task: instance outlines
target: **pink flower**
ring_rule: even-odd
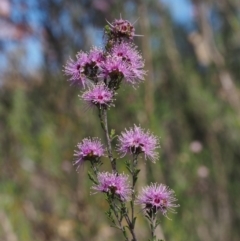
[[[67,62],[67,63],[64,67],[64,71],[66,75],[70,76],[70,77],[69,81],[73,83],[71,84],[77,84],[85,88],[86,83],[87,81],[86,70],[86,66],[88,62],[88,56],[87,54],[83,52],[79,52],[76,56],[77,60],[75,61],[74,61],[70,58]]]
[[[98,173],[97,179],[99,183],[91,188],[99,192],[103,192],[114,197],[114,194],[122,200],[125,201],[130,199],[131,191],[130,185],[128,181],[128,175],[114,173],[102,172],[103,173]]]
[[[98,49],[97,47],[93,47],[90,51],[89,54],[87,54],[83,52],[79,52],[76,56],[77,60],[75,62],[71,59],[68,60],[67,63],[64,67],[64,71],[66,75],[70,76],[69,82],[70,80],[73,84],[77,84],[83,87],[84,89],[86,86],[86,84],[90,83],[89,80],[93,80],[93,78],[97,77],[97,76],[101,62],[103,62],[105,58],[102,49]]]
[[[135,85],[144,80],[144,75],[147,73],[143,70],[144,62],[140,53],[139,53],[134,45],[126,42],[122,42],[119,44],[114,45],[109,54],[107,55],[106,60],[101,63],[101,71],[99,77],[103,79],[108,83],[116,81],[120,79],[124,78],[126,82]]]
[[[124,156],[128,153],[133,154],[137,154],[144,153],[145,159],[149,159],[153,162],[155,162],[158,157],[158,154],[155,149],[159,147],[159,142],[157,138],[148,131],[146,132],[140,127],[134,125],[134,127],[121,133],[122,134],[118,137],[119,141],[118,148],[119,153],[121,153],[123,157]]]
[[[116,19],[111,23],[108,22],[108,23],[110,26],[111,33],[110,34],[110,38],[122,40],[124,39],[128,39],[132,40],[135,35],[135,29],[131,23],[127,20],[120,19]]]
[[[111,86],[118,86],[118,81],[123,79],[124,78],[125,81],[130,84],[134,85],[138,84],[141,80],[139,78],[143,79],[144,71],[140,69],[135,68],[129,64],[129,62],[123,60],[123,59],[111,54],[109,54],[106,59],[106,61],[102,62],[101,67],[101,71],[99,75],[100,78],[105,82],[107,82],[109,87],[112,88]]]
[[[144,62],[142,58],[142,55],[137,51],[136,46],[135,46],[132,44],[124,42],[122,42],[122,43],[114,45],[111,52],[113,57],[117,57],[121,59],[126,62],[129,66],[131,71],[132,71],[132,80],[134,76],[134,81],[131,83],[134,83],[138,81],[144,80],[144,76],[146,73],[147,72],[143,70],[144,66]]]
[[[105,57],[104,56],[103,50],[96,47],[94,47],[90,50],[88,58],[88,63],[90,64],[94,63],[92,64],[99,67],[101,62],[104,61]]]
[[[155,183],[148,186],[147,185],[144,189],[143,187],[142,190],[138,196],[137,195],[136,203],[142,205],[143,209],[149,214],[158,212],[159,210],[165,217],[168,211],[174,212],[174,208],[180,206],[174,203],[174,202],[178,200],[175,198],[174,191],[170,189],[166,186],[162,184],[159,184]]]
[[[74,154],[75,158],[76,156],[76,162],[75,160],[74,165],[77,165],[77,169],[84,161],[90,160],[91,161],[98,161],[100,157],[104,155],[104,150],[103,146],[98,138],[85,138],[77,145],[77,149]]]
[[[128,64],[120,59],[121,58],[117,58],[111,55],[108,55],[106,59],[106,61],[102,62],[101,67],[101,72],[98,76],[104,80],[107,80],[108,84],[111,80],[114,80],[125,77],[127,79],[131,79],[132,77],[132,73],[130,69]]]
[[[82,94],[81,98],[89,103],[97,106],[101,108],[102,107],[108,107],[113,106],[114,96],[114,92],[107,87],[103,84],[99,84],[92,87],[92,88]]]

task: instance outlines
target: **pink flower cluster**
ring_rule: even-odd
[[[107,107],[113,106],[114,96],[114,92],[108,88],[103,84],[98,84],[96,85],[95,85],[91,88],[90,88],[82,94],[81,98],[86,101],[91,105],[95,105],[99,107],[100,108],[108,106]]]
[[[69,80],[72,84],[76,84],[84,88],[89,85],[89,83],[96,78],[98,82],[102,82],[108,78],[110,79],[122,77],[124,78],[126,82],[135,85],[144,80],[144,75],[147,73],[143,70],[144,64],[141,54],[137,51],[136,47],[128,43],[124,42],[115,46],[114,46],[111,52],[108,52],[105,57],[101,49],[93,48],[89,54],[83,52],[79,52],[76,56],[76,61],[70,59],[64,67],[64,71],[66,75],[70,76]]]
[[[98,184],[92,187],[95,190],[99,192],[103,192],[108,194],[112,196],[113,198],[115,195],[117,196],[123,201],[129,200],[130,198],[131,193],[132,193],[130,185],[128,181],[128,175],[114,173],[102,172],[103,173],[98,173],[97,180],[98,180]]]
[[[105,149],[101,142],[98,138],[85,138],[78,144],[74,154],[75,158],[74,164],[78,168],[86,161],[90,161],[95,175],[96,180],[89,174],[90,178],[94,183],[92,189],[97,192],[106,193],[110,204],[110,209],[115,210],[115,214],[119,211],[124,218],[126,210],[122,210],[121,206],[115,206],[111,203],[115,198],[121,203],[132,199],[131,207],[133,203],[140,204],[145,212],[147,217],[151,222],[151,218],[159,211],[166,217],[168,211],[174,211],[174,208],[178,207],[175,196],[173,191],[163,184],[154,183],[142,189],[138,196],[133,195],[139,170],[136,168],[137,158],[140,154],[144,155],[145,160],[148,159],[155,163],[158,158],[159,139],[156,136],[136,125],[129,129],[125,129],[118,137],[116,150],[122,158],[128,154],[133,155],[133,165],[126,161],[126,166],[132,176],[132,181],[131,186],[128,180],[128,175],[118,173],[116,165],[116,161],[111,150],[111,142],[114,138],[112,133],[108,134],[107,115],[107,109],[112,106],[116,96],[116,92],[123,80],[134,87],[144,80],[146,73],[144,69],[144,62],[141,54],[132,42],[135,32],[133,25],[128,21],[121,18],[107,24],[109,24],[105,29],[106,45],[104,49],[94,47],[87,53],[80,51],[76,56],[75,60],[69,59],[64,67],[65,74],[69,77],[69,81],[74,85],[80,86],[83,90],[80,98],[86,102],[90,106],[94,105],[98,108],[101,124],[106,136],[107,142],[107,150],[113,172],[99,172],[100,159],[105,153]],[[128,227],[130,228],[134,222],[132,217],[132,222]],[[134,212],[132,206],[132,216]]]
[[[175,198],[174,191],[170,189],[166,186],[162,184],[159,184],[155,183],[142,189],[141,193],[137,196],[137,200],[136,203],[142,205],[144,211],[148,212],[148,213],[160,211],[165,217],[168,211],[174,212],[174,208],[180,206],[174,203],[174,202],[178,200]]]
[[[135,125],[134,126],[134,127],[121,133],[121,134],[118,138],[119,142],[118,147],[118,152],[124,156],[128,153],[133,154],[137,154],[144,153],[145,159],[149,159],[153,162],[155,162],[158,157],[158,152],[157,154],[156,150],[159,146],[158,142],[159,144],[158,138],[151,134],[149,131],[145,132],[142,128]]]
[[[120,19],[113,22],[114,23],[109,23],[108,40],[111,40],[111,47],[104,50],[100,48],[94,47],[87,53],[81,51],[76,55],[76,59],[74,60],[70,58],[64,67],[64,71],[67,76],[69,76],[69,80],[72,84],[77,85],[84,89],[88,88],[87,93],[82,96],[83,99],[99,107],[109,107],[114,99],[115,92],[119,87],[122,80],[125,80],[125,82],[134,86],[143,81],[146,74],[144,70],[144,62],[141,55],[134,44],[130,42],[133,39],[135,30],[132,24],[126,20]],[[107,93],[106,98],[95,98],[99,91]],[[91,85],[99,85],[95,88]],[[111,97],[111,100],[108,98]]]
[[[85,138],[77,145],[77,149],[74,154],[75,158],[76,156],[76,161],[73,163],[78,166],[76,167],[79,168],[83,162],[84,162],[88,160],[93,161],[98,161],[100,157],[102,157],[104,154],[105,150],[103,146],[98,138]]]
[[[119,76],[124,78],[126,82],[132,84],[133,86],[144,80],[144,76],[147,72],[143,70],[144,64],[144,62],[141,55],[137,50],[136,46],[130,43],[124,42],[122,42],[122,43],[114,45],[112,49],[107,56],[105,61],[101,64],[102,71],[99,76],[100,77],[105,80],[108,79],[108,82],[109,81],[114,78],[118,78]]]
[[[81,86],[84,88],[85,88],[87,80],[86,72],[86,68],[88,61],[88,55],[85,53],[81,51],[76,56],[76,61],[75,61],[70,58],[67,62],[67,63],[64,67],[64,71],[67,76],[71,76],[70,77],[69,81],[73,84],[76,84]]]

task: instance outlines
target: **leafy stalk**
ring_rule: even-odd
[[[113,199],[115,198],[108,195],[107,198],[107,202],[109,203],[109,207],[110,209],[107,213],[108,216],[110,220],[113,224],[114,227],[122,231],[123,234],[126,241],[129,241],[129,239],[127,235],[126,228],[126,227],[122,225],[123,215],[124,217],[124,211],[122,209],[122,204],[120,208]],[[114,218],[112,215],[112,211],[114,213],[115,219]],[[121,204],[123,203],[121,202],[123,201],[119,200]],[[116,224],[115,220],[116,218],[117,222]],[[135,241],[137,241],[136,239]]]
[[[113,172],[115,173],[117,172],[116,165],[116,158],[113,157],[111,144],[112,140],[109,133],[108,127],[107,110],[106,108],[99,108],[99,115],[101,126],[104,132],[107,142],[107,148],[108,156],[110,160]]]

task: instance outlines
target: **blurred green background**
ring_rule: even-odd
[[[121,233],[109,226],[104,214],[108,207],[102,195],[90,195],[90,182],[87,177],[88,163],[78,173],[72,165],[74,148],[83,137],[103,135],[94,109],[86,111],[84,104],[78,98],[80,90],[70,85],[62,71],[62,66],[81,49],[87,51],[93,45],[99,45],[103,42],[102,30],[107,20],[111,22],[120,16],[132,22],[139,18],[135,25],[137,33],[145,36],[135,38],[135,42],[143,53],[148,74],[144,83],[136,90],[126,85],[119,91],[115,107],[110,110],[110,128],[115,128],[117,133],[136,123],[150,130],[161,138],[160,160],[155,164],[142,161],[140,165],[142,169],[139,187],[154,181],[165,183],[174,190],[181,206],[176,214],[169,215],[172,220],[162,217],[161,228],[156,232],[167,241],[236,241],[240,240],[240,78],[240,0],[126,0],[122,1],[112,0],[0,0],[0,212],[0,241],[32,241],[123,240]],[[137,233],[140,240],[146,240],[149,236],[148,224],[142,217],[140,209],[138,213]]]

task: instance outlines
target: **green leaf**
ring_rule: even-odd
[[[126,168],[129,172],[130,173],[132,174],[132,169],[131,168],[130,161],[128,160],[125,161]]]
[[[141,170],[142,169],[136,169],[135,172],[136,177],[137,176]]]
[[[114,136],[115,134],[115,129],[111,129],[110,136],[111,140]]]
[[[91,181],[95,184],[99,184],[98,183],[93,176],[89,170],[88,172],[88,176]]]
[[[134,229],[135,225],[137,217],[134,217],[133,220],[133,222],[132,223]]]
[[[104,28],[106,33],[109,34],[111,31],[111,29],[109,25],[105,25],[105,27]]]

